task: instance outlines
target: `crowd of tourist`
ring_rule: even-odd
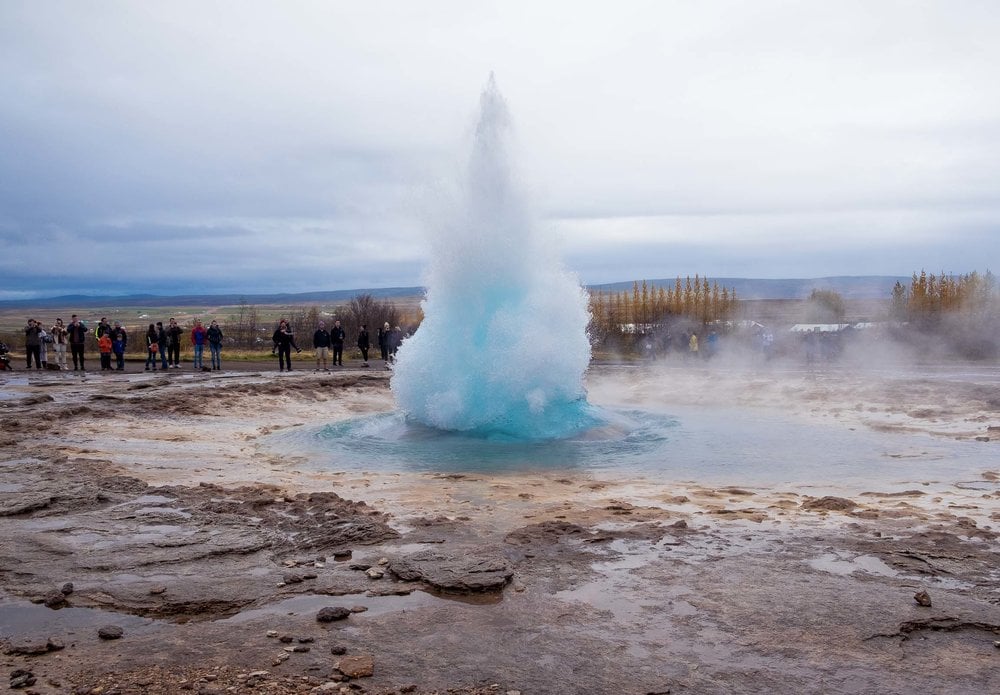
[[[85,371],[87,337],[91,335],[96,342],[102,372],[125,370],[125,355],[130,339],[128,331],[117,321],[111,323],[103,316],[92,331],[75,313],[67,325],[59,317],[49,329],[36,319],[29,319],[24,330],[27,369],[68,370],[67,350],[75,371]],[[193,354],[192,368],[197,371],[220,371],[222,367],[222,352],[225,336],[217,321],[212,320],[207,328],[197,319],[189,332],[178,324],[175,318],[170,318],[166,326],[161,322],[150,323],[140,340],[144,340],[146,357],[144,371],[181,369],[180,355],[182,346],[190,346]],[[321,319],[313,335],[312,345],[316,361],[315,371],[330,371],[330,367],[343,366],[343,354],[347,336],[338,319],[330,329]],[[290,323],[282,317],[272,336],[272,354],[278,357],[279,371],[292,371],[291,350],[301,353]],[[403,336],[399,327],[391,328],[388,322],[377,331],[377,341],[381,357],[388,365],[393,361]],[[369,366],[370,337],[366,325],[361,325],[356,340],[364,368]],[[210,354],[210,366],[205,366],[203,359],[206,345]]]

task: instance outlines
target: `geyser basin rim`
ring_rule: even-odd
[[[915,485],[927,480],[971,480],[995,465],[990,448],[980,444],[915,434],[851,430],[832,424],[809,423],[787,416],[736,407],[675,407],[669,413],[587,405],[595,420],[594,426],[563,439],[545,440],[492,439],[440,430],[409,422],[401,412],[391,411],[267,435],[262,443],[283,455],[303,455],[314,470],[391,472],[526,471],[588,470],[611,475],[638,475],[663,482],[696,481],[706,484],[779,485],[829,485],[837,488],[856,487],[861,491],[891,484]]]

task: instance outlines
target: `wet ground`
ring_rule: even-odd
[[[587,378],[592,402],[608,409],[636,410],[676,421],[677,429],[639,462],[567,467],[542,451],[536,465],[482,465],[481,461],[412,466],[369,448],[338,447],[323,428],[388,416],[393,404],[383,371],[188,373],[107,375],[19,374],[0,382],[0,630],[4,667],[26,691],[87,693],[262,692],[656,693],[989,692],[1000,689],[1000,551],[995,530],[1000,521],[1000,378],[989,365],[861,371],[662,366],[597,366]]]

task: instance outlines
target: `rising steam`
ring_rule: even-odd
[[[538,235],[511,172],[507,146],[511,131],[508,108],[491,75],[480,101],[480,114],[458,204],[445,223],[433,232],[423,320],[418,332],[402,344],[391,385],[399,407],[412,419],[435,428],[460,431],[489,438],[538,439],[569,436],[593,424],[581,379],[590,361],[590,345],[586,332],[589,317],[585,291]]]

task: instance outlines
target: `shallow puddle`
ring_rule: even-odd
[[[4,601],[0,602],[0,637],[14,640],[23,639],[45,639],[51,637],[73,637],[93,634],[93,638],[97,639],[96,630],[102,626],[111,625],[121,626],[127,634],[148,634],[156,631],[162,624],[157,621],[126,614],[98,609],[67,607],[56,610],[26,601]]]

